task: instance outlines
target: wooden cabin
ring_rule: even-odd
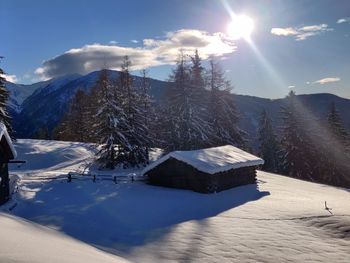
[[[210,193],[219,192],[237,186],[248,184],[252,184],[256,182],[256,170],[257,166],[261,165],[265,162],[257,157],[231,145],[198,150],[188,151],[175,151],[167,154],[148,166],[143,171],[143,175],[147,177],[149,183],[153,185],[185,189],[189,189],[197,192],[206,193]]]
[[[3,123],[0,123],[0,205],[4,203],[9,200],[10,194],[10,186],[9,181],[8,165],[9,161],[15,158],[16,158],[16,152],[13,146],[12,141],[9,135],[8,134],[6,127]]]

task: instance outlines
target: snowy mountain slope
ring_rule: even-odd
[[[76,169],[92,149],[88,145],[65,142],[30,140],[19,140],[16,147],[19,154],[19,159],[27,159],[28,163],[20,168],[12,165],[11,173],[20,176],[18,192],[10,203],[2,208],[4,213],[11,214],[11,218],[23,218],[28,221],[54,229],[64,235],[72,237],[77,241],[86,243],[134,262],[301,262],[348,262],[350,253],[350,190],[321,185],[263,172],[258,172],[258,184],[248,185],[209,195],[187,191],[151,186],[140,182],[115,184],[111,181],[98,181],[94,184],[91,179],[75,180],[71,183],[67,183],[65,178],[59,176],[54,180],[44,180],[44,178]],[[14,233],[21,240],[21,232],[18,225],[10,226],[7,235]],[[21,249],[17,249],[19,254],[32,245],[19,242]],[[6,242],[0,246],[0,255],[9,246]],[[325,200],[333,215],[325,210]],[[10,213],[6,208],[17,204]],[[2,213],[0,220],[5,221]]]
[[[50,81],[42,81],[44,82],[40,82],[29,85],[17,84],[9,82],[5,82],[5,85],[7,89],[10,93],[9,104],[10,110],[15,111],[13,112],[18,113],[22,110],[21,106],[24,100],[34,93],[36,90],[44,87],[50,83]]]
[[[39,89],[24,101],[22,107],[23,109],[18,116],[14,118],[13,123],[14,127],[17,132],[17,136],[21,138],[27,138],[33,136],[37,130],[44,127],[48,127],[50,130],[54,128],[67,110],[70,102],[78,89],[89,91],[95,84],[99,76],[99,72],[98,71],[82,76],[76,75],[66,76],[58,79],[42,89]],[[151,88],[151,92],[155,97],[162,96],[162,93],[167,89],[165,87],[168,83],[152,79],[150,80]],[[112,78],[116,78],[119,73],[116,71],[109,71],[109,73]],[[137,83],[141,79],[135,76],[133,80]]]

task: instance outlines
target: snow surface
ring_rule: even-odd
[[[10,202],[0,208],[0,262],[115,262],[122,258],[134,262],[342,262],[349,262],[350,248],[350,190],[302,181],[278,175],[258,171],[258,183],[239,187],[214,194],[201,194],[190,191],[151,186],[140,182],[115,184],[111,181],[73,180],[70,184],[60,175],[71,169],[75,169],[93,153],[89,145],[77,143],[31,140],[18,140],[17,148],[20,159],[27,159],[28,163],[20,167],[11,165],[11,173],[21,178],[18,184],[18,191]],[[333,216],[323,208],[325,200],[331,209]]]
[[[167,154],[158,160],[154,162],[148,166],[143,170],[143,174],[145,174],[160,164],[164,162],[170,158],[174,158],[178,160],[186,163],[192,166],[198,170],[207,173],[212,174],[238,168],[245,167],[261,165],[265,162],[263,160],[257,157],[231,145],[227,145],[223,146],[198,150],[186,151],[177,151],[171,152]]]
[[[13,157],[15,158],[17,157],[17,153],[14,147],[11,139],[8,133],[5,125],[1,122],[0,123],[0,141],[4,135],[5,139],[7,142],[11,150]]]

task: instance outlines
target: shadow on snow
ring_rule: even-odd
[[[32,183],[27,185],[22,194],[18,194],[18,199],[22,199],[12,213],[40,224],[55,228],[75,238],[110,252],[126,252],[134,248],[163,237],[180,223],[192,220],[198,220],[201,225],[206,219],[249,202],[257,200],[269,194],[269,192],[259,192],[257,184],[238,187],[215,194],[201,194],[190,191],[159,187],[136,183],[115,184],[104,182],[93,183],[89,181],[67,183],[62,181],[52,181],[46,184]],[[30,191],[35,189],[36,194],[28,199],[24,197],[25,191]]]

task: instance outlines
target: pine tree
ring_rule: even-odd
[[[213,132],[209,141],[210,146],[217,146],[231,144],[244,148],[245,144],[243,137],[244,136],[244,132],[238,128],[238,122],[239,116],[235,106],[234,97],[231,92],[232,88],[229,82],[225,79],[220,67],[214,60],[210,60],[210,68],[208,74],[208,83],[210,95],[208,110],[209,108],[209,121],[212,125]]]
[[[189,127],[190,123],[189,86],[189,82],[190,78],[189,69],[186,63],[185,56],[182,52],[180,53],[176,68],[170,77],[170,82],[171,87],[166,94],[167,98],[167,107],[166,112],[168,119],[164,122],[168,122],[170,131],[170,136],[167,147],[169,151],[176,150],[188,150],[192,147],[189,145],[190,135]]]
[[[259,155],[264,161],[263,170],[267,171],[276,172],[279,170],[279,151],[280,151],[277,139],[272,126],[271,121],[266,111],[267,110],[263,110],[261,114],[259,125],[258,136],[260,144],[259,151]]]
[[[314,148],[310,141],[308,134],[313,134],[306,128],[310,126],[306,124],[309,122],[303,114],[298,110],[299,106],[295,94],[292,90],[287,97],[287,102],[286,106],[282,107],[282,115],[283,123],[281,144],[282,146],[282,168],[284,172],[291,176],[310,180],[314,180],[314,173],[316,160]]]
[[[113,86],[108,78],[108,71],[103,69],[94,89],[97,89],[94,93],[98,95],[97,100],[97,110],[95,118],[96,137],[100,139],[101,148],[97,154],[102,167],[113,169],[117,163],[125,160],[125,152],[131,148],[128,139],[125,135],[125,130],[127,130],[126,123],[127,117],[121,105],[121,101],[115,99],[119,96],[118,89],[114,86]]]
[[[191,57],[190,80],[190,89],[191,99],[190,103],[192,104],[191,113],[191,122],[198,128],[192,130],[197,130],[197,134],[193,138],[193,148],[202,148],[207,146],[209,138],[212,133],[212,128],[209,122],[208,114],[209,116],[208,107],[208,93],[205,87],[205,75],[204,68],[201,63],[201,59],[198,53],[198,50],[195,50],[195,54]]]
[[[164,141],[168,141],[167,150],[189,150],[201,148],[206,144],[209,138],[211,125],[210,127],[207,116],[207,110],[205,100],[205,93],[203,75],[203,70],[198,53],[198,51],[192,59],[192,67],[188,66],[184,53],[180,53],[176,68],[175,69],[170,77],[170,83],[171,87],[166,96],[166,109],[164,109],[163,119],[164,123],[167,123],[168,130],[166,133],[169,137]]]
[[[329,114],[327,119],[329,127],[334,137],[333,139],[338,141],[339,142],[343,145],[345,150],[348,152],[350,151],[350,138],[349,134],[344,127],[341,119],[337,110],[334,101],[331,105]]]
[[[328,121],[327,126],[329,132],[327,138],[322,138],[324,146],[321,152],[325,153],[325,157],[322,162],[322,181],[326,183],[335,185],[339,186],[350,187],[350,138],[348,133],[344,127],[342,121],[334,103],[332,103],[330,109],[327,120]]]
[[[55,130],[55,137],[56,139],[72,141],[89,142],[89,133],[91,130],[89,129],[90,125],[88,118],[88,103],[89,97],[85,94],[86,93],[79,88],[75,95],[70,104],[69,110],[65,115]]]
[[[4,72],[0,67],[0,122],[4,123],[5,127],[6,125],[7,130],[12,137],[13,130],[12,132],[12,127],[10,121],[10,117],[7,111],[7,102],[9,98],[9,93],[5,86]],[[1,55],[0,57],[0,61],[2,59]]]
[[[136,166],[148,163],[148,149],[152,141],[151,134],[149,131],[147,114],[150,106],[150,99],[148,94],[145,94],[148,92],[147,79],[146,74],[144,77],[139,88],[134,85],[132,76],[130,74],[129,70],[131,63],[126,55],[123,62],[122,69],[119,78],[119,87],[122,93],[118,98],[124,100],[124,112],[125,110],[128,129],[125,135],[129,142],[129,147],[127,161],[128,165],[132,166]]]

